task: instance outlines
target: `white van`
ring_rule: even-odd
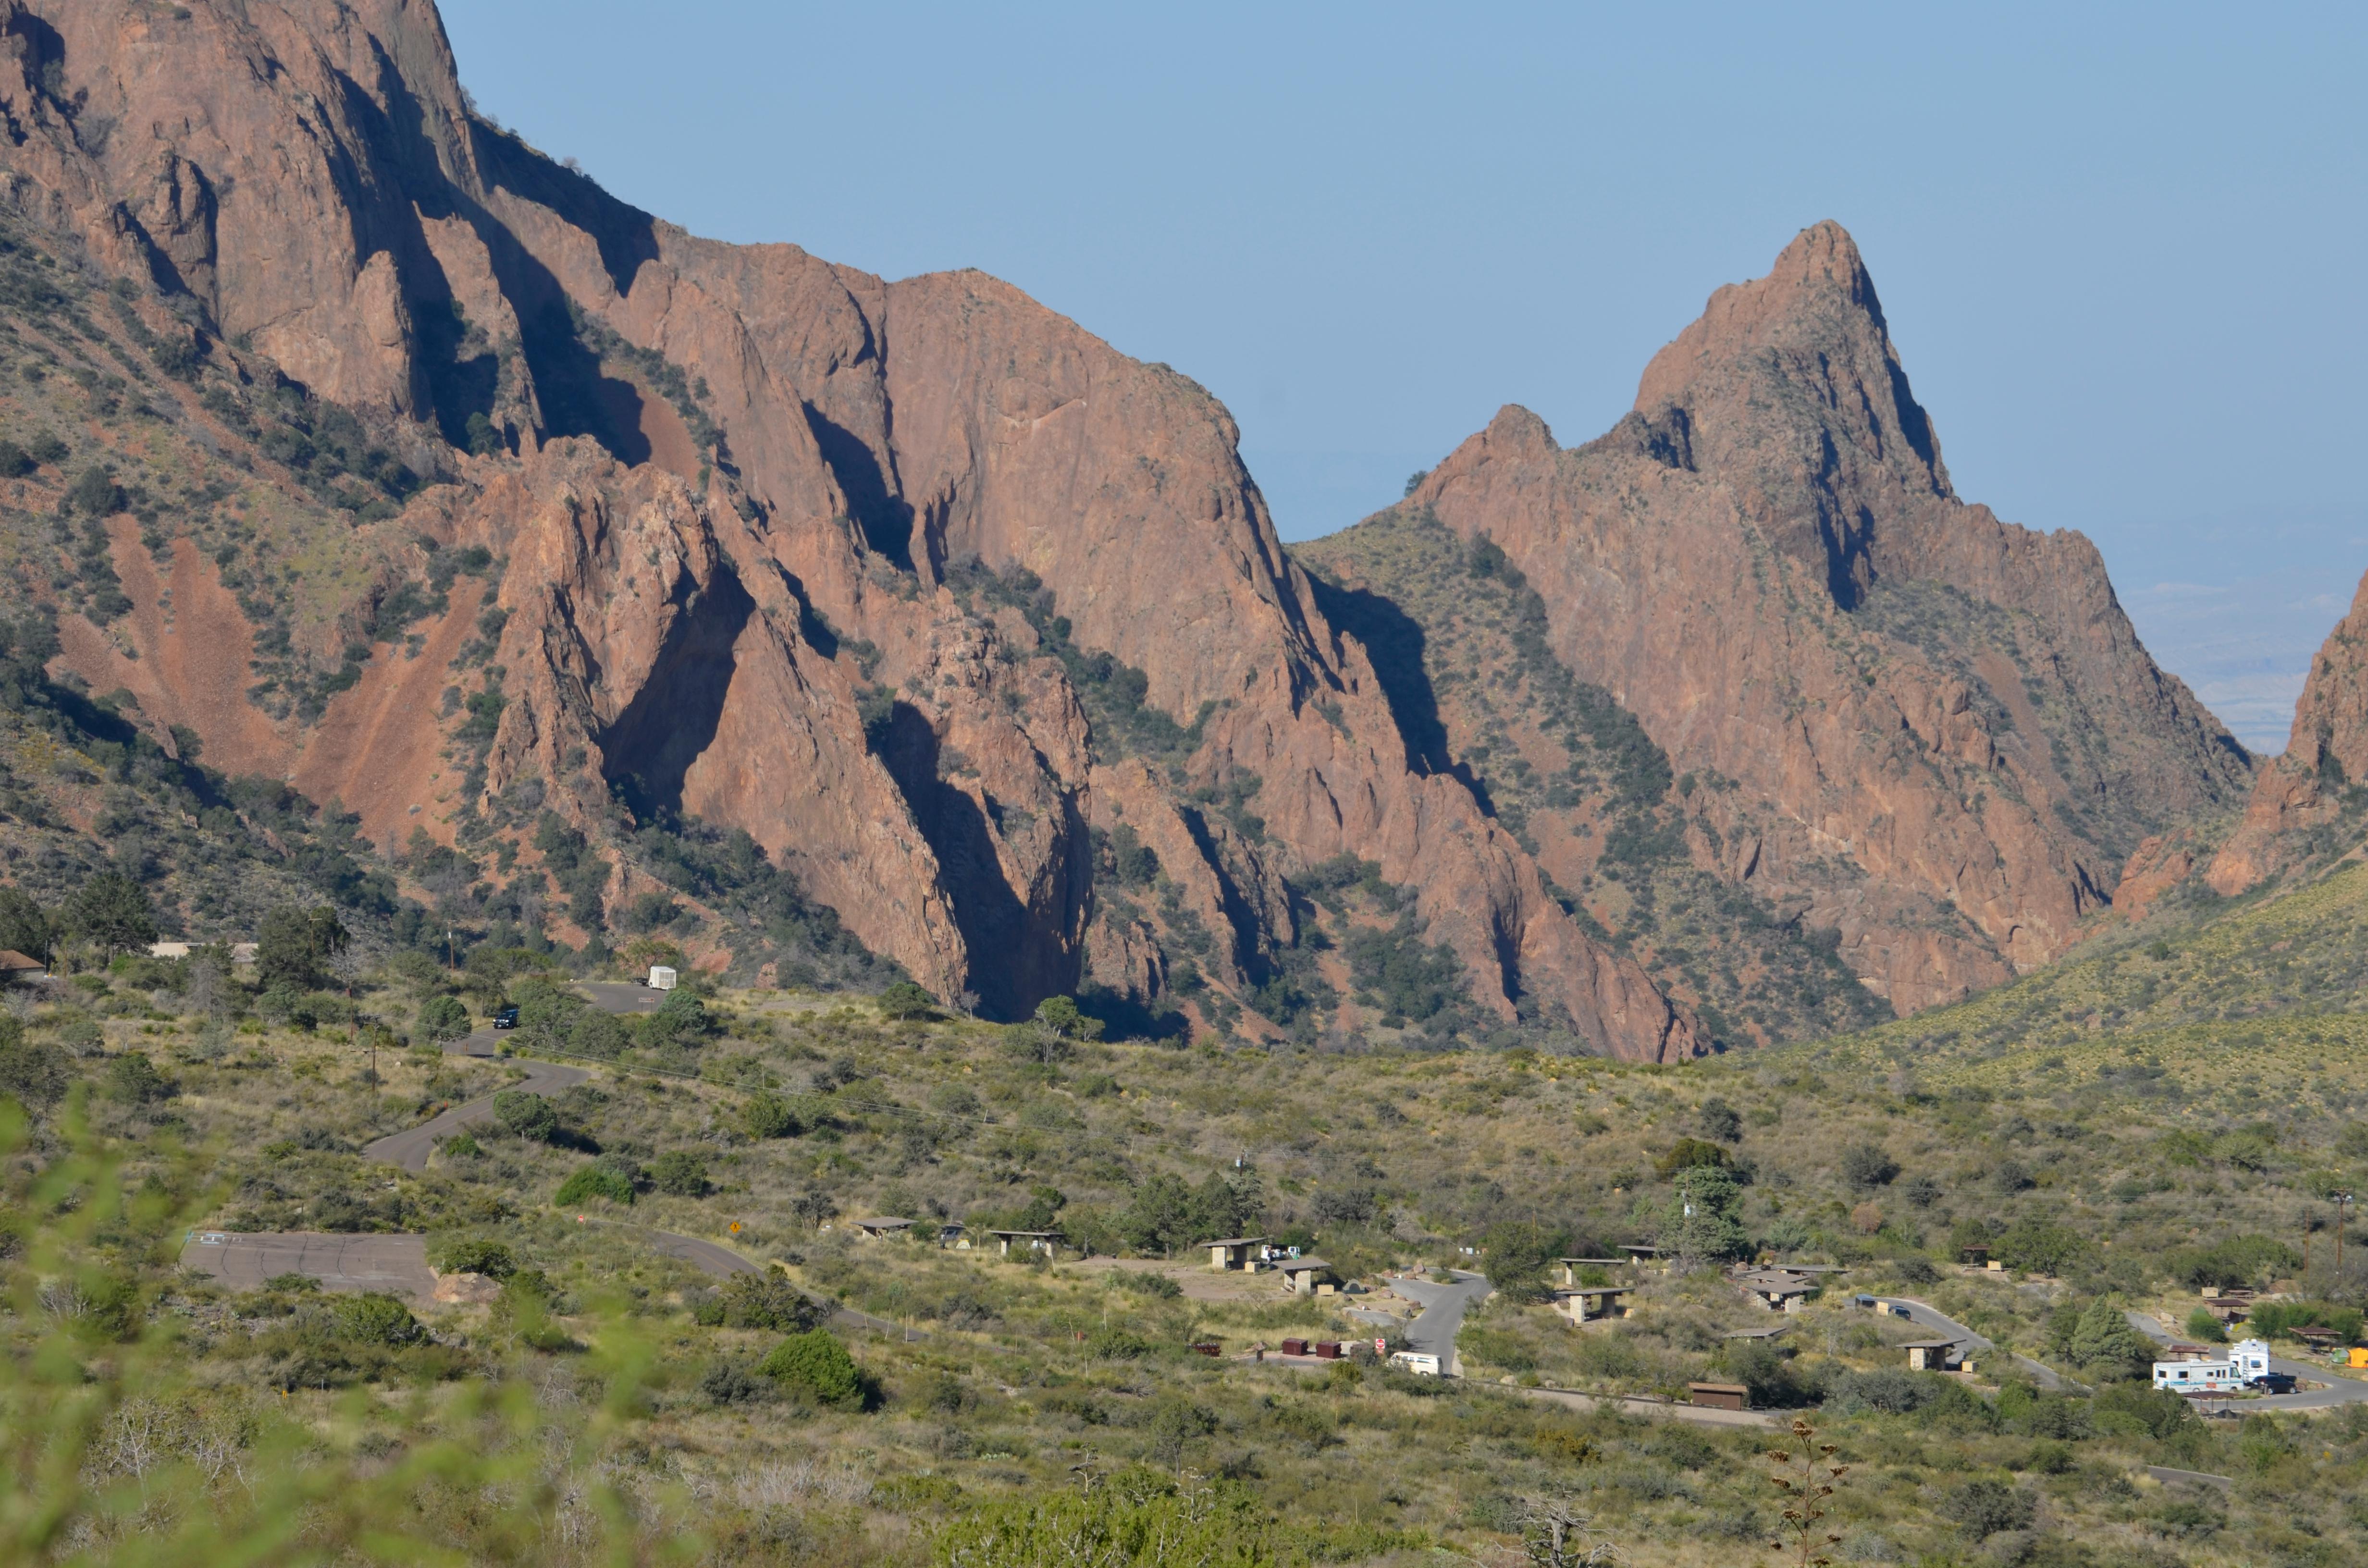
[[[1414,1375],[1436,1377],[1442,1375],[1440,1358],[1435,1355],[1399,1350],[1389,1357],[1389,1365]]]

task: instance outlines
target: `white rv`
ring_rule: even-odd
[[[2214,1360],[2158,1360],[2153,1363],[2153,1387],[2179,1392],[2226,1392],[2243,1389],[2252,1379],[2265,1375],[2270,1371],[2270,1347],[2264,1340],[2248,1339],[2232,1346],[2228,1358]]]

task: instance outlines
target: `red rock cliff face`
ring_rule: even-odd
[[[2324,642],[2300,696],[2286,750],[2264,767],[2242,819],[2205,869],[2207,883],[2223,894],[2235,895],[2303,862],[2310,850],[2300,835],[2343,818],[2345,793],[2368,778],[2368,577],[2363,577],[2349,613]]]
[[[1637,967],[1593,944],[1545,892],[1534,865],[1452,778],[1417,778],[1360,647],[1325,622],[1239,461],[1230,416],[1189,380],[1127,358],[1008,286],[972,272],[888,283],[785,247],[705,243],[635,211],[468,113],[438,18],[426,0],[296,0],[172,11],[129,0],[0,0],[0,108],[13,134],[0,159],[12,202],[154,281],[216,335],[245,337],[316,395],[424,422],[486,455],[391,525],[505,558],[497,665],[507,702],[474,801],[367,775],[368,745],[341,740],[332,772],[449,839],[457,811],[536,798],[598,832],[614,797],[746,829],[863,937],[946,996],[968,989],[1003,1016],[1092,982],[1144,1006],[1164,1005],[1179,934],[1201,929],[1198,1011],[1223,1019],[1301,949],[1293,877],[1342,853],[1376,862],[1462,963],[1474,1002],[1504,1021],[1549,1015],[1584,1048],[1648,1060],[1692,1055],[1703,1043]],[[1124,914],[1100,892],[1094,834],[1123,824],[1158,855],[1163,912]],[[1072,674],[1114,670],[1133,712],[1171,715],[1183,736],[1146,760],[1090,718]]]
[[[1930,421],[1911,395],[1859,251],[1832,223],[1804,231],[1760,281],[1725,289],[1645,372],[1634,415],[1599,442],[1565,451],[1527,411],[1509,407],[1436,469],[1413,497],[1462,535],[1493,538],[1544,595],[1557,653],[1581,676],[1606,685],[1681,768],[1738,783],[1705,795],[1703,843],[1751,849],[1705,860],[1735,868],[1764,891],[1806,900],[1810,924],[1839,929],[1845,960],[1900,1012],[1958,997],[2048,960],[2106,900],[2118,868],[2146,833],[2237,796],[2250,780],[2243,750],[2137,643],[2092,546],[2077,533],[2033,534],[1955,498]]]

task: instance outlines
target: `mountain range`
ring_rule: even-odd
[[[1008,1019],[1069,994],[1123,1032],[1354,1046],[1484,1041],[1663,1062],[1840,1029],[1971,996],[2164,902],[2231,897],[2341,856],[2368,761],[2358,606],[2314,668],[2287,754],[2264,767],[2140,643],[2086,539],[2019,528],[1957,496],[1855,244],[1832,222],[1804,230],[1761,279],[1721,290],[1644,371],[1632,414],[1577,448],[1510,406],[1365,523],[1308,546],[1281,544],[1223,403],[1168,366],[1134,361],[1006,283],[973,271],[886,281],[795,247],[707,242],[621,201],[473,110],[427,0],[174,6],[131,0],[0,0],[0,437],[16,738],[1,844],[20,883],[54,891],[110,858],[153,884],[189,935],[231,935],[256,901],[204,868],[248,865],[328,894],[404,943],[445,931],[585,949],[669,941],[706,969],[780,985],[906,974],[951,1004]]]

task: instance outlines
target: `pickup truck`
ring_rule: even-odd
[[[518,1008],[513,1006],[501,1008],[494,1016],[492,1026],[495,1030],[515,1029],[518,1021]]]

